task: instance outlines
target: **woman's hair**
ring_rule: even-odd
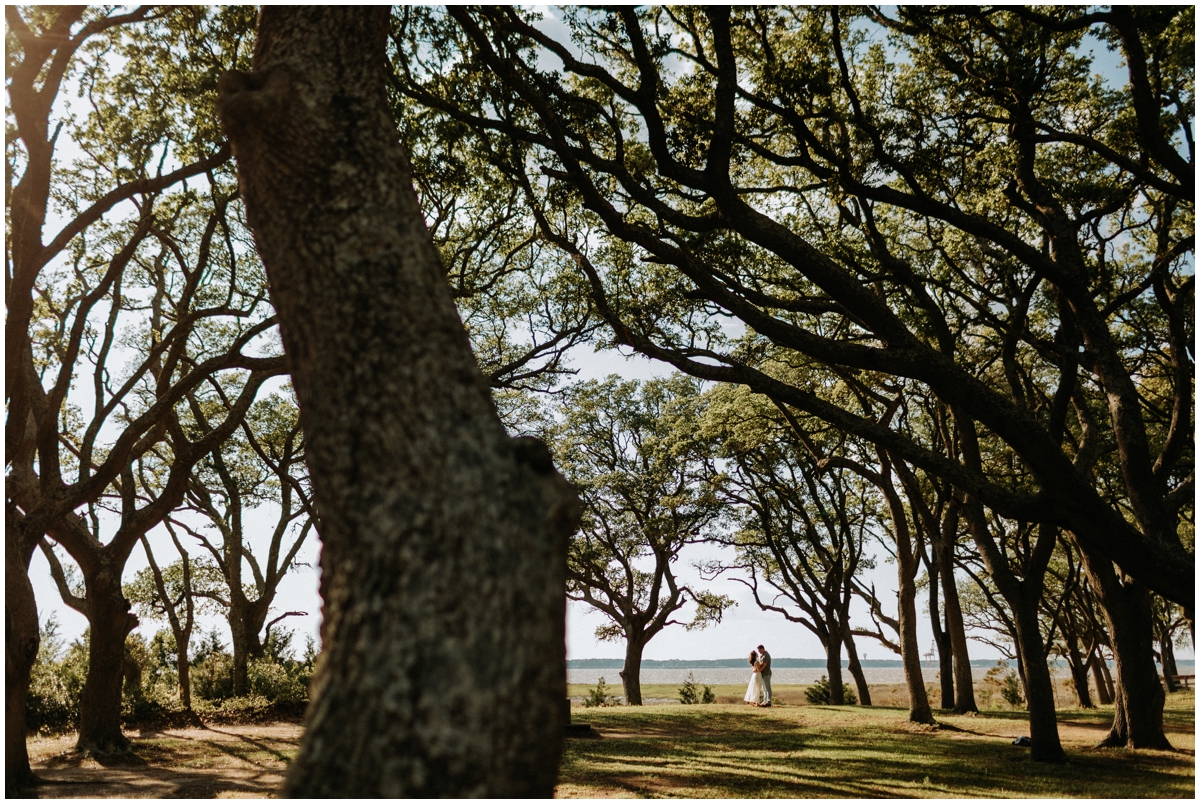
[[[749,655],[749,662],[752,666],[756,661],[758,656],[756,652],[752,650]]]

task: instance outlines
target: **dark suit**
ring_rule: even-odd
[[[759,660],[762,665],[761,675],[764,689],[764,704],[770,704],[772,700],[771,675],[771,658],[769,653],[764,649],[760,656]]]

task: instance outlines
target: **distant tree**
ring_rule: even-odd
[[[26,577],[31,551],[47,535],[66,550],[82,574],[90,629],[88,679],[82,696],[77,748],[85,752],[122,751],[129,746],[120,726],[122,670],[126,637],[137,621],[121,591],[121,574],[132,550],[183,498],[191,465],[234,430],[264,381],[283,372],[283,361],[259,337],[274,327],[258,265],[239,240],[235,189],[222,168],[230,159],[210,123],[216,71],[237,63],[250,14],[245,10],[12,7],[6,9],[9,43],[8,93],[11,136],[6,139],[8,216],[6,304],[6,568],[6,647],[9,655],[6,762],[8,786],[29,781],[22,711],[26,674],[36,648],[36,610]],[[190,398],[217,398],[222,411],[207,431],[185,434],[179,421]],[[66,80],[78,82],[83,102],[71,107],[60,93]],[[54,158],[57,144],[70,139],[80,156]],[[64,226],[46,240],[45,226],[60,219]]]
[[[396,76],[408,96],[489,141],[515,186],[524,188],[543,236],[575,258],[616,341],[703,379],[742,384],[887,448],[893,456],[943,478],[1014,520],[1046,520],[1067,530],[1181,605],[1193,605],[1192,557],[1179,531],[1191,498],[1189,421],[1195,374],[1189,350],[1193,203],[1191,9],[1031,12],[1019,9],[936,11],[781,7],[772,9],[574,9],[564,17],[571,42],[538,29],[536,13],[516,8],[407,9],[398,15],[403,53],[421,53],[421,67]],[[886,427],[831,390],[780,380],[744,357],[761,340],[852,375],[875,372],[912,383],[949,405],[956,420],[1029,466],[1037,489],[1014,493],[969,461],[938,454],[921,434]],[[1119,444],[1116,479],[1133,520],[1097,491],[1086,454],[1100,431]],[[1128,84],[1112,92],[1092,80],[1085,31],[1092,31],[1125,60]],[[745,338],[704,337],[717,315],[733,316],[748,328]],[[886,37],[891,50],[869,40],[867,29]],[[1124,321],[1137,321],[1138,336],[1126,335]],[[564,204],[582,214],[560,217]]]
[[[843,705],[842,658],[844,646],[861,703],[872,704],[853,637],[849,612],[858,574],[874,565],[866,550],[884,515],[878,490],[845,467],[822,467],[800,441],[784,416],[765,399],[728,386],[711,391],[705,425],[721,445],[720,455],[729,461],[722,497],[740,509],[738,528],[725,542],[737,548],[737,563],[711,565],[711,571],[741,570],[747,577],[733,577],[749,588],[758,606],[805,627],[819,639],[827,654],[828,689],[824,703]]]
[[[181,703],[186,710],[192,710],[189,649],[197,612],[204,604],[204,597],[212,595],[221,579],[214,565],[204,561],[193,561],[181,543],[175,530],[168,521],[164,523],[180,559],[161,568],[151,549],[149,539],[144,536],[141,540],[149,566],[137,573],[132,581],[124,585],[123,592],[141,620],[167,621],[173,639],[175,658],[174,665],[177,675]]]
[[[171,516],[175,526],[188,531],[211,556],[223,580],[222,588],[210,585],[201,594],[219,604],[229,623],[232,639],[234,696],[248,694],[248,661],[262,657],[265,637],[273,625],[290,616],[306,616],[306,611],[288,611],[267,622],[281,582],[296,565],[297,556],[316,526],[316,512],[312,503],[298,411],[290,393],[276,394],[254,403],[240,428],[196,464],[182,508]],[[254,509],[276,520],[264,545],[252,540],[245,517]],[[193,419],[202,426],[207,425],[205,409],[197,404],[192,411]],[[187,512],[200,515],[202,527]]]
[[[627,383],[614,376],[603,382],[587,382],[568,388],[561,397],[560,420],[546,435],[563,473],[577,487],[584,511],[580,528],[569,544],[567,569],[569,599],[585,602],[609,620],[595,632],[599,640],[625,640],[625,661],[622,677],[627,704],[642,705],[640,674],[643,651],[650,640],[666,627],[681,624],[691,630],[719,621],[724,610],[733,603],[729,598],[679,581],[674,567],[684,546],[706,540],[707,531],[721,526],[723,503],[717,492],[718,478],[710,464],[712,444],[699,434],[701,408],[698,383],[679,374],[669,378]],[[691,620],[674,619],[690,603],[696,605]]]

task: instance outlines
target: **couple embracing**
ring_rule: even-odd
[[[771,676],[771,656],[762,645],[758,645],[756,651],[750,651],[749,662],[752,668],[752,674],[744,700],[752,705],[767,707],[772,706]]]

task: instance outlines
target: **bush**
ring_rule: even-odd
[[[1020,707],[1024,704],[1023,691],[1018,674],[1014,671],[1010,670],[1002,680],[1000,688],[1000,693],[1003,699],[1014,708]]]
[[[616,706],[618,702],[616,697],[609,695],[607,691],[607,686],[605,678],[602,675],[598,680],[597,686],[588,690],[588,694],[584,701],[584,707],[601,707]]]
[[[710,704],[715,703],[716,698],[710,687],[706,685],[701,689],[697,684],[694,678],[694,674],[690,672],[684,684],[679,690],[681,703],[686,705],[701,704]]]
[[[998,661],[987,673],[984,678],[984,682],[998,691],[1002,699],[1014,709],[1024,705],[1023,689],[1018,674],[1002,661]],[[980,694],[986,705],[991,701],[992,693],[989,688],[987,696]]]
[[[78,722],[80,700],[88,668],[87,635],[65,647],[59,632],[58,620],[52,615],[41,627],[39,651],[32,668],[29,692],[27,698],[27,728],[32,732],[43,734],[55,734],[73,730]]]
[[[190,674],[193,695],[209,701],[222,701],[233,696],[233,657],[227,653],[211,652],[199,661],[192,664]]]
[[[828,705],[830,701],[830,683],[826,676],[822,675],[818,681],[805,690],[805,697],[810,704],[817,705]],[[844,703],[848,705],[858,704],[855,692],[849,685],[843,684],[843,691]]]
[[[290,668],[287,664],[279,663],[267,656],[248,662],[247,670],[249,687],[251,695],[259,695],[271,702],[293,702],[306,701],[308,697],[308,680],[312,673],[297,662],[290,662]]]

